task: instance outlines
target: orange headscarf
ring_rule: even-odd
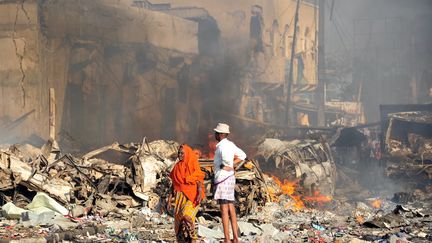
[[[202,186],[202,200],[205,197],[204,192],[204,185],[203,183],[205,175],[202,171],[199,164],[197,155],[192,149],[192,148],[185,144],[181,145],[184,152],[184,158],[176,164],[170,174],[170,176],[173,182],[174,189],[177,193],[180,191],[184,193],[186,197],[196,205],[197,205],[197,199],[198,193],[197,182],[201,182]]]

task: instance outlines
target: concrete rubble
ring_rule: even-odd
[[[62,153],[60,147],[44,145],[42,150],[29,145],[14,145],[1,150],[1,184],[0,193],[2,201],[0,236],[4,241],[29,239],[42,242],[57,240],[80,242],[104,242],[111,241],[142,242],[149,241],[170,242],[175,240],[172,213],[166,210],[166,198],[171,182],[167,176],[174,162],[178,142],[159,140],[150,142],[144,138],[142,143],[121,144],[115,143],[89,152],[79,157]],[[236,191],[241,239],[245,242],[296,242],[300,241],[319,242],[360,242],[364,241],[387,242],[427,242],[432,240],[431,194],[432,186],[412,193],[405,192],[397,193],[392,196],[351,200],[336,187],[333,194],[327,195],[323,201],[318,200],[322,195],[311,196],[301,183],[294,184],[294,194],[285,192],[286,181],[282,182],[270,174],[267,162],[262,160],[265,149],[261,148],[256,160],[247,160],[237,166],[237,182]],[[201,160],[201,166],[207,175],[205,181],[207,196],[203,203],[197,219],[198,234],[203,242],[218,242],[224,237],[217,206],[211,198],[211,179],[212,173],[211,160]],[[293,156],[300,151],[314,152],[320,149],[326,153],[327,162],[334,170],[338,165],[333,162],[331,152],[326,144],[314,142],[288,142],[272,140],[274,144],[285,144],[289,149],[279,146],[280,152],[269,152],[267,158],[274,158],[281,155],[292,156],[284,163],[297,160],[297,165],[308,161],[312,168],[319,163]],[[56,144],[51,141],[46,144]]]

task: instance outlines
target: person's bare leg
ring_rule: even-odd
[[[234,243],[238,243],[239,242],[238,235],[238,227],[236,215],[235,207],[233,203],[230,203],[228,204],[230,217],[231,221],[231,225],[233,233],[233,241]]]
[[[229,208],[228,204],[220,204],[220,205],[222,220],[223,227],[225,240],[224,241],[225,243],[229,243],[231,242],[230,238],[229,225],[230,221],[229,220]]]
[[[188,236],[190,239],[189,243],[190,242],[192,243],[196,241],[194,239],[195,235],[194,222],[193,222],[191,217],[189,216],[184,216],[183,219],[183,223]]]

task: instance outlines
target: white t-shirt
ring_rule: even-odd
[[[243,160],[246,158],[245,152],[239,148],[232,142],[225,138],[224,137],[216,146],[215,156],[214,158],[214,162],[215,182],[220,181],[227,177],[232,175],[235,171],[228,171],[221,169],[221,165],[228,166],[234,168],[234,157],[236,156],[238,159]]]

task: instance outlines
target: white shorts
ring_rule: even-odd
[[[215,185],[216,189],[214,195],[214,199],[216,200],[220,200],[220,199],[224,200],[235,201],[235,195],[234,197],[235,192],[235,188],[236,180],[234,175],[231,175],[222,182],[218,183],[220,184]]]

